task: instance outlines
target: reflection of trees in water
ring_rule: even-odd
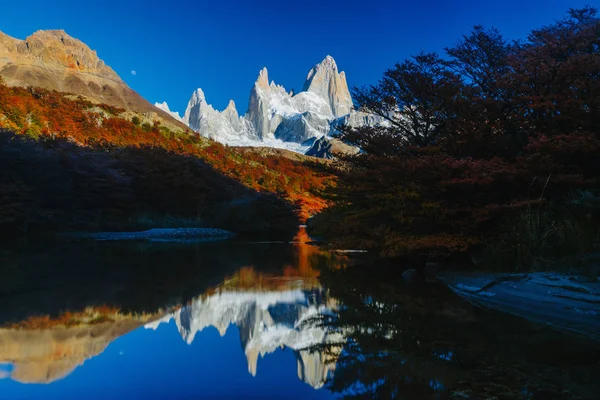
[[[320,281],[341,304],[335,315],[320,317],[322,323],[331,329],[344,334],[347,340],[337,362],[335,374],[328,384],[329,389],[348,399],[390,399],[394,398],[417,399],[437,398],[560,399],[595,398],[600,388],[597,379],[600,367],[597,362],[600,355],[599,343],[591,343],[535,326],[519,319],[495,313],[478,310],[451,293],[444,287],[433,285],[409,286],[397,281],[400,273],[380,267],[368,269],[358,267],[342,270],[324,270]],[[312,348],[336,355],[339,351],[339,343]]]
[[[292,245],[281,243],[250,243],[239,240],[208,243],[102,242],[83,241],[75,242],[57,240],[49,243],[36,242],[7,250],[0,249],[0,264],[2,271],[0,282],[0,295],[2,302],[0,309],[0,325],[19,322],[32,316],[47,315],[55,319],[61,311],[77,312],[87,308],[108,305],[132,313],[153,312],[164,307],[184,303],[208,289],[217,285],[244,266],[252,266],[255,271],[314,280],[316,285],[318,275],[313,268],[326,266],[336,262],[332,255],[313,246],[300,243]]]

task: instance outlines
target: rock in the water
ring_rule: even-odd
[[[569,280],[580,283],[593,283],[598,282],[598,278],[595,276],[576,275],[574,276],[569,277]]]
[[[564,275],[553,273],[508,274],[473,274],[444,272],[442,279],[455,293],[480,306],[501,311],[522,317],[534,322],[552,326],[562,330],[569,330],[600,339],[600,282],[577,282]]]
[[[414,283],[417,279],[417,271],[414,269],[406,269],[402,274],[403,279],[407,282],[412,283]]]
[[[440,270],[441,266],[439,263],[435,262],[427,262],[423,271],[425,278],[426,282],[437,282],[439,281],[438,272]]]

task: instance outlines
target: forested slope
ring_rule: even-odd
[[[37,88],[8,87],[0,82],[0,184],[0,221],[4,232],[26,232],[33,229],[92,228],[129,228],[182,223],[212,225],[242,231],[286,230],[324,207],[326,203],[319,195],[333,180],[332,176],[316,170],[302,161],[295,161],[282,156],[262,156],[257,153],[238,150],[208,141],[191,132],[173,131],[157,123],[151,124],[134,114],[105,104],[95,104],[81,97]]]

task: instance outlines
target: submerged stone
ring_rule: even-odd
[[[415,269],[406,269],[402,274],[403,279],[407,282],[412,283],[416,282],[417,272]]]

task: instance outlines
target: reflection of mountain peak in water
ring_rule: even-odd
[[[337,334],[331,334],[325,328],[319,327],[310,318],[328,310],[332,305],[327,302],[321,290],[315,289],[310,291],[292,290],[276,292],[246,292],[224,291],[198,300],[172,314],[182,338],[190,345],[197,333],[210,326],[216,328],[223,337],[231,323],[239,328],[241,344],[247,359],[249,372],[255,377],[257,370],[258,358],[274,352],[279,348],[287,347],[293,350],[298,361],[298,377],[315,388],[321,387],[330,373],[335,367],[334,363],[327,363],[326,355],[318,351],[311,352],[305,348],[326,343],[339,342],[342,338]],[[149,328],[155,328],[162,320],[157,323],[145,325]]]
[[[231,324],[239,325],[243,341],[245,341],[244,333],[250,334],[254,324],[258,321],[262,321],[271,325],[273,321],[269,317],[268,308],[281,303],[292,304],[305,302],[305,294],[299,290],[289,290],[291,291],[261,293],[249,292],[236,292],[230,291],[218,293],[196,301],[175,313],[175,317],[180,334],[187,343],[191,344],[196,333],[211,325],[216,328],[223,337],[227,329]],[[241,326],[247,326],[246,330]]]

